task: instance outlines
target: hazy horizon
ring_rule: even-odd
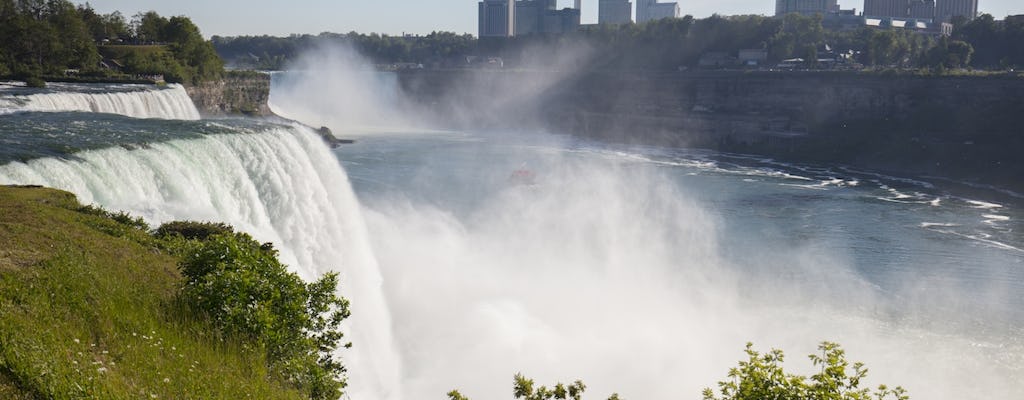
[[[396,0],[390,1],[368,0],[350,0],[343,2],[334,2],[327,0],[296,0],[286,4],[264,0],[241,1],[237,0],[204,1],[184,0],[169,2],[154,0],[94,0],[88,2],[101,13],[120,11],[128,18],[140,11],[154,10],[164,15],[187,15],[197,23],[206,37],[217,36],[315,34],[326,32],[344,33],[354,31],[362,33],[379,33],[391,35],[412,34],[425,34],[436,31],[477,34],[476,0]],[[771,15],[774,11],[774,0],[679,0],[683,14],[704,17],[714,14],[729,15],[758,14]],[[1024,14],[1024,2],[1017,0],[981,0],[980,11],[992,14],[1000,19],[1008,15]],[[595,23],[597,19],[597,0],[583,0],[583,24]],[[863,9],[863,0],[840,0],[841,7]],[[559,7],[571,7],[573,0],[559,0]]]

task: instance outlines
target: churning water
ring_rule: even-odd
[[[356,144],[331,151],[308,129],[294,124],[247,120],[167,121],[94,114],[18,112],[0,117],[0,184],[40,184],[72,191],[84,202],[136,213],[155,223],[175,219],[221,220],[278,245],[286,262],[307,279],[332,269],[342,272],[342,293],[353,300],[354,314],[347,328],[356,347],[346,353],[353,399],[438,399],[454,387],[475,398],[509,396],[512,375],[518,371],[544,382],[582,378],[597,398],[615,392],[632,399],[700,398],[700,388],[714,386],[741,357],[745,342],[784,349],[795,372],[808,372],[805,356],[823,339],[842,342],[852,360],[865,361],[871,370],[870,383],[904,384],[919,399],[1018,398],[1024,391],[1024,256],[1020,209],[1014,204],[958,197],[926,183],[829,166],[809,167],[714,153],[590,143],[550,134],[406,131],[362,136]]]

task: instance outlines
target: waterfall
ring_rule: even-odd
[[[354,312],[345,329],[355,348],[342,353],[350,372],[348,393],[354,398],[377,399],[399,398],[399,358],[393,342],[389,312],[381,288],[381,274],[371,249],[359,203],[351,188],[348,177],[333,154],[312,131],[299,127],[279,127],[263,133],[214,135],[154,144],[144,149],[128,150],[120,147],[80,152],[72,159],[45,158],[0,165],[0,184],[36,184],[62,189],[76,194],[84,204],[96,203],[113,210],[125,210],[155,223],[177,220],[209,220],[226,222],[262,241],[274,242],[281,251],[282,260],[307,281],[334,269],[340,273],[342,294],[351,300]]]
[[[196,120],[200,119],[199,113],[182,85],[172,84],[165,88],[137,85],[125,85],[118,87],[132,89],[101,92],[75,91],[66,91],[43,93],[5,95],[0,94],[0,114],[14,112],[30,111],[43,112],[89,112],[117,114],[135,118],[156,118],[163,119]]]

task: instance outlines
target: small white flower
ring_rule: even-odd
[[[106,372],[107,372],[107,368],[103,367],[101,367],[97,369],[97,372],[102,374]]]
[[[80,344],[80,340],[76,338],[72,340],[75,342],[73,343]]]
[[[169,384],[170,383],[170,379],[168,378],[164,378],[163,382],[166,384]]]

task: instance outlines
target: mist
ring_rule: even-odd
[[[759,350],[783,349],[790,373],[814,373],[807,358],[822,340],[842,343],[851,362],[864,361],[871,372],[865,386],[903,385],[914,399],[1012,398],[1023,391],[1024,350],[1018,319],[1004,324],[986,318],[1006,318],[1011,311],[998,309],[972,316],[963,305],[984,301],[1002,302],[1014,292],[993,284],[968,288],[949,283],[942,275],[893,272],[884,289],[855,269],[848,243],[824,238],[791,239],[782,228],[748,232],[742,239],[724,222],[725,212],[704,198],[731,194],[696,193],[669,168],[625,154],[590,153],[563,136],[540,134],[545,92],[571,76],[571,64],[587,61],[587,50],[569,54],[535,48],[530,54],[549,54],[539,66],[521,65],[521,70],[543,70],[528,83],[504,78],[517,72],[471,71],[424,102],[422,86],[411,96],[408,83],[393,73],[375,73],[353,51],[325,48],[304,57],[299,71],[276,77],[271,101],[279,114],[367,141],[388,131],[416,137],[436,129],[472,130],[476,134],[445,139],[500,142],[501,154],[484,153],[453,161],[441,150],[432,162],[395,165],[412,183],[359,194],[375,256],[380,263],[401,369],[402,392],[407,399],[438,399],[455,387],[471,398],[510,396],[512,375],[520,372],[545,384],[583,379],[592,398],[605,398],[613,392],[632,399],[700,398],[701,388],[714,387],[743,356],[744,344],[752,341]],[[508,185],[508,173],[520,167],[542,172],[535,185]],[[471,169],[451,168],[448,163],[479,166]],[[398,155],[380,154],[384,163]]]

